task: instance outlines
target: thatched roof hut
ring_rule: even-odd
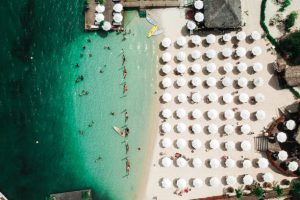
[[[300,86],[300,66],[292,66],[294,67],[290,67],[286,68],[284,77],[285,77],[286,82],[288,86]]]
[[[228,29],[237,28],[241,27],[242,23],[241,5],[241,1],[239,0],[204,0],[204,24],[206,28],[215,29]]]

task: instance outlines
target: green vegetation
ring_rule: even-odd
[[[295,32],[291,33],[288,36],[280,40],[279,43],[280,47],[284,50],[283,54],[284,58],[288,60],[292,65],[296,65],[300,64],[300,31]]]
[[[90,198],[89,192],[88,191],[84,191],[82,194],[82,200],[89,200]]]
[[[282,12],[291,4],[291,0],[284,0],[284,2],[282,3],[280,8],[279,11]]]
[[[242,190],[243,189],[235,189],[236,196],[238,200],[242,200],[244,196],[244,194]]]
[[[260,187],[255,187],[252,192],[252,194],[256,196],[258,199],[262,199],[264,197],[265,191]]]
[[[84,0],[84,6],[87,7],[88,7],[89,0]]]
[[[107,0],[99,0],[99,4],[104,5],[106,1]]]
[[[290,13],[287,17],[285,21],[285,31],[289,32],[292,27],[293,27],[298,16],[298,13],[295,11],[294,11]]]
[[[284,191],[279,185],[275,185],[277,186],[273,187],[273,191],[275,191],[277,196],[278,197],[282,197],[284,195]]]
[[[300,196],[300,180],[298,180],[300,179],[296,180],[293,182],[291,187],[291,191],[293,195]]]

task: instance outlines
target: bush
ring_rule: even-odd
[[[277,196],[278,197],[282,197],[284,194],[284,190],[278,185],[274,187],[273,186],[273,191],[275,191]]]
[[[104,0],[99,0],[99,4],[104,5],[106,1]]]
[[[241,200],[242,198],[243,200],[244,195],[243,191],[240,189],[236,189],[235,191],[237,199]]]
[[[298,31],[296,32],[291,33],[286,37],[284,38],[279,41],[279,46],[280,44],[281,49],[284,49],[284,53],[288,60],[292,65],[296,65],[300,64],[300,31]]]
[[[300,180],[298,179],[299,180],[295,180],[292,185],[291,190],[292,194],[298,196],[300,196]]]
[[[262,199],[264,197],[265,191],[260,187],[255,187],[253,191],[252,190],[252,194],[256,196],[258,199]]]
[[[294,11],[290,13],[287,17],[285,21],[285,31],[291,31],[289,30],[293,27],[298,16],[298,13]]]
[[[284,0],[284,2],[282,3],[280,8],[279,11],[282,12],[291,4],[291,0]]]

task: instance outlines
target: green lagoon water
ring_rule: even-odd
[[[155,63],[154,40],[146,40],[146,32],[150,27],[144,19],[140,19],[135,11],[130,11],[126,17],[126,27],[131,29],[132,33],[127,40],[122,41],[123,36],[112,33],[103,36],[96,33],[83,33],[83,1],[64,1],[12,0],[3,2],[0,6],[0,24],[1,30],[0,45],[0,130],[1,134],[0,147],[0,161],[1,165],[0,190],[11,200],[43,200],[47,194],[87,188],[93,189],[95,199],[130,200],[135,198],[142,172],[143,163],[147,145],[147,120],[150,113],[155,84]],[[125,126],[123,110],[128,110],[130,133],[128,140],[130,150],[128,156],[132,167],[130,176],[126,178],[125,165],[125,152],[124,139],[120,138],[112,129],[112,125]],[[129,91],[126,97],[123,96],[122,59],[120,55],[122,47],[125,51],[127,59],[126,65],[128,73],[127,80]],[[78,75],[84,75],[84,80],[76,85],[75,80]],[[89,91],[89,95],[80,98],[78,94],[83,90]],[[112,50],[107,50],[102,47],[108,44]],[[111,111],[116,112],[116,116],[109,115]],[[84,130],[84,135],[80,134],[78,130]],[[93,127],[87,126],[94,120]],[[79,69],[75,67],[76,63],[80,65]],[[92,42],[86,42],[89,37]],[[103,159],[97,161],[98,156]],[[103,73],[98,72],[103,69]]]

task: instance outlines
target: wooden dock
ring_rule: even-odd
[[[52,198],[56,200],[84,200],[82,199],[88,200],[92,200],[92,193],[90,189],[86,190],[84,190],[69,192],[53,194],[50,195],[50,198]]]
[[[178,0],[150,0],[145,1],[141,0],[142,1],[124,1],[123,4],[124,8],[134,8],[141,9],[154,8],[158,8],[175,7],[180,7],[180,1]]]

